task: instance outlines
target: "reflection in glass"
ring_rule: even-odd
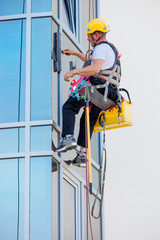
[[[25,64],[26,52],[25,54],[26,46],[26,36],[25,38],[26,27],[25,20],[18,20],[12,21],[0,22],[0,114],[0,123],[25,121]]]
[[[6,240],[13,239],[23,239],[24,235],[24,159],[12,159],[8,160],[0,160],[0,239],[4,240],[5,238]]]
[[[1,0],[0,3],[0,16],[8,15],[21,14],[26,12],[26,0]]]
[[[32,46],[31,69],[31,120],[47,120],[52,119],[51,106],[51,50],[51,19],[49,18],[42,18],[37,19],[33,19],[32,22]]]
[[[24,152],[25,150],[25,129],[23,128],[15,128],[11,129],[0,129],[0,153],[9,153]]]
[[[39,127],[32,127],[31,130],[31,151],[40,151],[51,150],[51,141],[52,131],[52,127],[50,126],[43,126]]]
[[[52,231],[51,227],[52,207],[52,196],[51,192],[52,188],[51,183],[52,185],[52,161],[51,157],[32,157],[31,160],[30,164],[31,168],[31,176],[30,182],[31,180],[30,193],[30,240],[42,240],[46,239],[47,240],[51,240]]]
[[[32,12],[44,12],[51,11],[51,0],[44,0],[46,1],[42,0],[32,0]]]
[[[75,191],[74,187],[72,187],[64,178],[63,185],[63,192],[64,198],[63,202],[64,214],[64,240],[75,240]]]

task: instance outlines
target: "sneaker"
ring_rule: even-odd
[[[77,144],[75,139],[71,134],[70,136],[66,136],[61,140],[60,145],[54,150],[57,152],[65,152],[69,150],[75,149],[77,146]]]
[[[77,153],[77,156],[73,159],[72,164],[73,165],[79,167],[86,167],[86,155],[84,152],[83,155],[80,155],[80,153]]]

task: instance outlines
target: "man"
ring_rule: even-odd
[[[106,33],[110,31],[109,27],[104,20],[97,18],[89,22],[87,29],[87,39],[91,44],[93,48],[92,59],[91,65],[78,69],[71,70],[64,75],[64,80],[69,82],[69,78],[75,75],[87,76],[91,76],[90,79],[91,84],[95,86],[99,85],[103,85],[107,82],[104,78],[103,80],[98,77],[96,77],[98,73],[104,70],[113,69],[117,58],[117,54],[115,48],[110,44],[106,40]],[[78,138],[77,143],[73,135],[74,135],[75,116],[79,111],[85,104],[84,100],[79,100],[79,101],[75,98],[71,97],[63,104],[63,110],[62,141],[55,151],[60,152],[64,152],[76,148],[77,144],[81,147],[80,150],[75,158],[72,162],[73,165],[80,166],[84,166],[86,162],[85,134],[85,110],[82,116],[80,122],[80,129]],[[101,109],[92,103],[90,114],[90,133],[92,137],[92,135],[94,126],[101,111]],[[107,97],[114,101],[116,101],[118,98],[116,85],[109,83],[107,93]],[[85,54],[80,53],[69,49],[67,49],[62,52],[66,55],[74,55],[81,59],[81,60],[85,61]],[[105,90],[104,85],[103,88],[97,90],[104,95]]]

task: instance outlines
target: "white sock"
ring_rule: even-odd
[[[67,135],[65,136],[68,137],[72,136],[73,135],[69,134]]]

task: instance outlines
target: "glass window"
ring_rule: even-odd
[[[25,121],[25,76],[26,68],[25,70],[26,48],[26,38],[25,34],[26,30],[26,24],[25,20],[18,20],[12,21],[0,22],[0,81],[0,123]]]
[[[51,227],[52,207],[52,198],[51,194],[52,186],[51,187],[52,181],[52,161],[51,157],[33,157],[32,159],[31,157],[31,161],[30,168],[31,166],[30,174],[31,172],[30,178],[31,176],[30,195],[30,240],[34,240],[36,239],[41,240],[48,239],[46,240],[51,240],[52,231]]]
[[[52,161],[52,239],[54,240],[58,240],[58,212],[59,214],[58,209],[58,201],[59,203],[58,194],[58,165],[53,159]]]
[[[77,15],[76,6],[76,0],[63,0],[63,20],[66,24],[67,25],[68,25],[71,31],[72,31],[75,35],[77,31],[76,26],[76,13]]]
[[[9,153],[24,152],[25,150],[25,128],[14,128],[12,129],[0,129],[0,153]]]
[[[51,11],[51,0],[44,0],[46,1],[42,0],[32,0],[32,12],[44,12]]]
[[[8,15],[21,14],[26,12],[26,0],[1,0],[0,3],[0,14],[1,16]]]
[[[51,71],[52,67],[51,66],[51,19],[49,18],[40,18],[38,19],[33,19],[32,22],[32,45],[31,68],[31,120],[47,120],[52,119],[51,106],[52,99],[51,98],[51,94],[52,90],[51,85],[51,77],[52,79]]]
[[[23,239],[24,235],[24,159],[10,159],[8,160],[0,160],[0,238],[3,239],[9,240],[10,239]]]
[[[51,150],[51,145],[52,127],[50,126],[42,126],[40,127],[32,127],[31,130],[31,151],[38,151]]]
[[[75,190],[73,186],[71,186],[64,178],[63,185],[63,191],[64,199],[63,203],[64,211],[64,240],[75,240]]]

